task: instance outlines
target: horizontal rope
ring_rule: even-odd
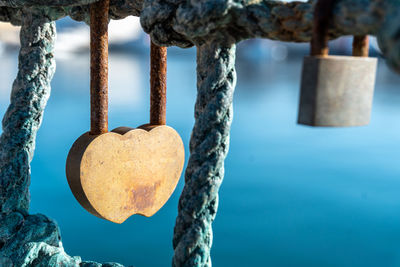
[[[203,1],[193,1],[179,0],[175,1],[155,0],[138,1],[126,0],[115,1],[110,2],[110,19],[122,19],[128,16],[141,16],[141,23],[145,31],[151,35],[153,41],[159,45],[167,46],[176,45],[182,47],[187,47],[204,43],[211,39],[224,38],[228,37],[235,43],[248,38],[265,38],[293,42],[310,42],[313,13],[312,2],[306,3],[298,2],[288,3],[276,1],[217,1],[213,0]],[[345,35],[375,35],[380,31],[386,15],[400,8],[399,2],[394,0],[377,0],[373,1],[355,0],[340,0],[336,6],[333,19],[334,23],[330,27],[330,37],[335,38]],[[22,0],[4,1],[0,0],[2,4],[9,3],[8,7],[0,7],[0,20],[20,25],[21,9],[22,2],[26,8],[34,6],[42,9],[49,19],[56,20],[66,16],[78,21],[89,21],[89,5],[71,6],[73,0],[56,1],[32,0],[26,1]],[[95,2],[93,0],[75,1],[81,3]]]
[[[117,20],[130,16],[140,16],[142,26],[145,32],[149,33],[154,43],[161,46],[178,46],[184,48],[195,45],[199,46],[211,40],[218,42],[237,43],[243,40],[253,38],[264,38],[289,42],[307,42],[311,40],[313,20],[313,5],[315,1],[303,2],[285,2],[265,0],[258,0],[246,1],[242,0],[226,1],[209,0],[205,1],[169,0],[110,0],[109,18]],[[378,37],[378,42],[389,65],[400,72],[400,39],[398,34],[400,27],[398,23],[400,16],[400,1],[394,0],[338,0],[333,12],[333,19],[329,29],[329,38],[333,39],[347,35],[374,35]],[[82,0],[78,1],[70,0],[0,0],[0,21],[10,22],[15,25],[21,25],[22,10],[27,7],[33,12],[38,12],[53,21],[68,16],[77,21],[83,21],[89,24],[89,4],[95,0]]]
[[[98,1],[100,0],[0,0],[0,6],[11,7],[61,7],[74,6],[78,6],[90,4]]]
[[[258,0],[246,1],[242,0],[228,1],[219,1],[213,0],[203,1],[171,0],[111,0],[109,15],[110,19],[122,19],[128,16],[140,16],[142,26],[145,32],[149,33],[154,43],[161,46],[178,46],[184,48],[195,45],[199,46],[211,40],[216,42],[237,43],[245,39],[254,38],[264,38],[289,42],[307,42],[311,40],[313,20],[313,1],[288,3],[277,1]],[[400,16],[400,1],[394,0],[338,0],[333,12],[333,19],[329,27],[329,38],[333,39],[347,35],[374,35],[378,37],[378,42],[389,65],[400,72],[400,39],[398,34],[400,27],[398,23]],[[22,10],[29,7],[31,12],[39,12],[51,20],[55,20],[68,16],[77,21],[83,21],[89,24],[89,5],[74,5],[93,2],[95,0],[84,0],[78,1],[68,0],[62,1],[52,0],[48,1],[42,0],[0,0],[3,5],[9,5],[0,7],[0,21],[10,22],[15,25],[21,25]],[[43,6],[48,3],[54,6]]]

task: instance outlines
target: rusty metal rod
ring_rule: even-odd
[[[332,12],[334,5],[336,1],[334,0],[320,0],[315,4],[314,14],[314,18],[313,33],[311,43],[311,56],[328,56],[329,52],[328,41],[329,41],[328,34],[328,29],[330,24],[332,20]]]
[[[91,4],[90,9],[90,55],[91,59],[90,64],[90,106],[91,112],[90,117],[91,119],[90,134],[97,135],[108,132],[108,24],[109,0],[101,0],[101,1]]]
[[[358,57],[368,57],[369,55],[369,39],[368,35],[363,35],[365,36],[354,36],[353,43],[353,56]]]
[[[160,47],[151,42],[151,50],[150,55],[151,59],[150,82],[150,125],[166,125],[166,83],[167,61],[167,47]]]

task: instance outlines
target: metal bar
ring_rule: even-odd
[[[90,6],[90,54],[91,58],[90,65],[90,87],[91,123],[90,134],[97,135],[108,132],[108,22],[109,0],[102,0],[95,3]]]
[[[151,58],[151,67],[150,74],[151,72],[150,85],[151,89],[150,96],[150,125],[166,125],[166,82],[167,60],[167,47],[160,47],[151,42],[151,50],[150,54]]]
[[[353,43],[353,56],[358,57],[368,57],[369,55],[369,39],[368,35],[363,35],[365,36],[354,36]]]
[[[334,0],[320,0],[315,4],[314,14],[314,18],[313,33],[311,43],[311,56],[328,56],[329,52],[328,41],[329,41],[328,30],[330,24],[332,20],[332,10],[334,5],[336,1]]]

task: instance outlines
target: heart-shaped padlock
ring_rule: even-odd
[[[353,44],[353,56],[328,56],[328,27],[332,20],[332,11],[335,1],[333,0],[319,0],[315,6],[314,17],[314,27],[311,45],[311,56],[304,58],[303,66],[298,123],[313,126],[359,126],[368,124],[370,119],[376,71],[377,59],[368,57],[368,36],[355,36]]]
[[[108,118],[107,114],[108,104],[108,12],[109,0],[103,0],[91,5],[90,11],[91,17],[91,115],[91,129],[76,140],[68,154],[66,166],[66,173],[69,185],[75,197],[84,208],[95,216],[120,224],[133,214],[139,214],[149,217],[159,210],[166,202],[174,191],[181,174],[184,162],[184,150],[182,141],[178,133],[172,128],[166,125],[166,48],[151,44],[151,87],[150,123],[136,128],[120,127],[108,133]]]

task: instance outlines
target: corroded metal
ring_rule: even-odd
[[[366,35],[362,36],[354,36],[353,43],[353,51],[352,55],[355,57],[368,57],[369,53],[369,37]]]
[[[91,16],[90,31],[90,59],[91,57],[90,66],[90,120],[91,118],[90,132],[93,136],[108,132],[108,18],[109,0],[102,0],[91,5],[90,12]]]
[[[150,77],[150,89],[151,87],[150,96],[150,125],[166,125],[166,88],[167,56],[167,48],[158,46],[151,42],[151,54],[150,58],[151,62]]]
[[[67,179],[74,196],[85,209],[97,217],[117,223],[121,223],[134,214],[139,214],[150,217],[164,205],[173,192],[179,180],[184,165],[184,150],[183,143],[178,133],[169,126],[161,125],[154,127],[136,129],[121,127],[111,132],[95,136],[85,133],[75,141],[68,155],[66,167]]]
[[[119,127],[111,132],[107,132],[108,120],[107,112],[108,98],[108,70],[107,66],[108,50],[108,0],[104,0],[91,6],[91,127],[90,132],[84,134],[75,141],[67,157],[66,176],[72,192],[80,204],[93,215],[120,224],[133,214],[138,214],[150,217],[162,207],[172,194],[179,180],[184,165],[184,149],[182,141],[178,133],[170,127],[166,126],[166,83],[167,51],[166,47],[160,47],[151,43],[150,116],[150,124],[144,125],[138,128]]]
[[[328,43],[329,39],[328,32],[329,26],[332,21],[332,12],[334,5],[337,2],[334,0],[318,0],[315,6],[314,17],[314,22],[313,33],[311,41],[311,56],[327,56],[329,53],[329,48]]]

